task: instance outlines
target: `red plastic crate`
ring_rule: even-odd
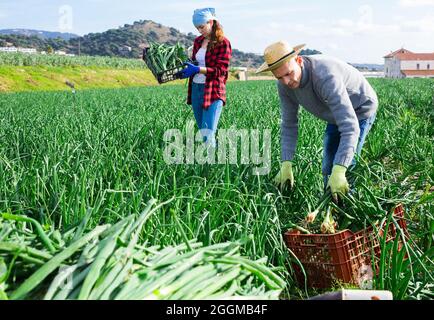
[[[384,233],[384,226],[380,227],[379,238],[371,225],[370,227],[355,233],[349,230],[344,230],[338,233],[329,235],[319,234],[306,235],[294,230],[290,230],[283,235],[287,246],[301,262],[306,273],[308,286],[314,288],[330,288],[336,280],[346,283],[361,285],[363,281],[372,278],[373,273],[372,268],[372,258],[373,254],[379,259],[381,252],[381,243]],[[395,216],[401,228],[407,233],[407,227],[404,218],[404,211],[402,205],[398,205],[394,211]],[[305,282],[305,277],[299,265],[293,262],[293,267],[295,271],[298,282],[303,286]],[[394,241],[397,231],[394,224],[390,222],[387,232],[387,237],[386,242]],[[373,264],[377,265],[376,260]]]

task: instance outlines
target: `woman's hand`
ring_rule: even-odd
[[[182,79],[188,78],[197,74],[200,72],[200,67],[188,62],[187,61],[184,65],[188,66],[184,70],[179,72],[178,75],[178,76]]]

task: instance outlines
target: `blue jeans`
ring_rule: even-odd
[[[328,182],[329,177],[332,171],[332,168],[334,164],[334,159],[339,146],[340,140],[340,133],[338,129],[337,125],[332,124],[328,124],[325,131],[324,138],[324,146],[323,155],[322,170],[324,182],[324,189],[326,189]],[[355,151],[355,155],[349,168],[349,170],[353,169],[356,164],[357,157],[359,157],[365,141],[366,137],[370,130],[374,122],[376,117],[376,113],[367,119],[359,120],[360,135],[359,136],[357,147]]]
[[[219,99],[215,101],[210,105],[208,109],[203,109],[203,105],[205,84],[198,84],[193,82],[192,87],[192,107],[196,121],[198,127],[201,132],[203,137],[203,141],[209,145],[215,148],[216,144],[215,136],[217,129],[223,105],[223,101]]]

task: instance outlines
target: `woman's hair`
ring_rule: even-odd
[[[211,34],[210,40],[208,46],[209,49],[214,49],[216,45],[224,40],[224,32],[221,25],[217,20],[213,20],[213,24]]]

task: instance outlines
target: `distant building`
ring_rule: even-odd
[[[18,48],[11,46],[9,47],[0,47],[0,52],[5,52],[14,53],[18,52],[32,54],[36,54],[37,52],[37,50],[33,48]]]
[[[384,76],[384,72],[380,71],[359,71],[367,78],[383,78]]]
[[[26,53],[31,54],[36,54],[37,52],[37,50],[33,48],[18,48],[18,52]]]
[[[132,48],[129,46],[123,46],[119,48],[119,50],[120,54],[124,55],[128,55],[132,52]]]
[[[246,81],[247,79],[247,68],[245,67],[234,67],[231,69],[237,72],[237,76],[240,81]]]
[[[61,55],[66,56],[66,52],[64,51],[58,50],[54,52],[54,54],[59,55]]]
[[[430,78],[434,78],[434,53],[414,53],[406,49],[402,48],[398,50],[389,54],[384,57],[385,61],[384,69],[384,73],[386,78],[413,78],[417,77]]]
[[[0,52],[18,52],[18,49],[15,47],[0,47]]]

